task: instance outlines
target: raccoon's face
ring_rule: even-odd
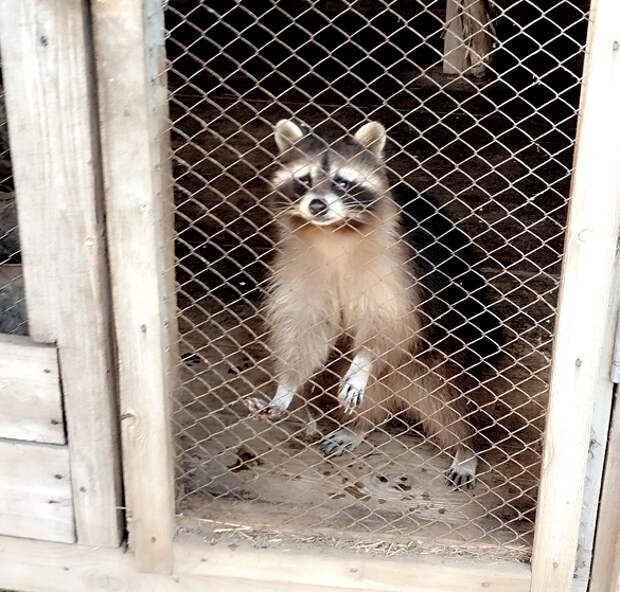
[[[275,195],[274,204],[277,213],[299,219],[314,225],[340,227],[348,224],[355,226],[371,221],[375,216],[387,187],[386,175],[383,169],[382,154],[386,136],[383,126],[376,122],[365,124],[354,135],[337,138],[332,142],[313,133],[304,134],[300,127],[288,120],[280,120],[275,128],[275,140],[280,153],[278,161],[279,167],[272,180]]]

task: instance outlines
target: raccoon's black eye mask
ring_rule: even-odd
[[[296,194],[300,196],[304,194],[309,190],[311,183],[311,177],[309,173],[300,177],[294,177],[294,190]]]
[[[355,187],[356,183],[353,181],[337,175],[333,180],[333,190],[345,192]]]

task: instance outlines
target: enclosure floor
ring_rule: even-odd
[[[443,474],[450,461],[419,438],[406,433],[390,440],[386,434],[374,433],[358,455],[333,459],[325,459],[315,446],[308,446],[303,438],[291,436],[286,440],[282,433],[303,432],[303,426],[293,421],[286,422],[248,441],[248,427],[240,423],[203,447],[202,454],[218,459],[205,462],[194,473],[194,478],[202,475],[209,484],[206,491],[193,493],[180,503],[180,525],[214,542],[225,532],[228,543],[237,539],[259,545],[266,539],[296,544],[309,539],[323,544],[388,554],[396,550],[483,555],[521,559],[527,558],[531,544],[529,524],[516,521],[502,525],[501,516],[488,509],[497,506],[499,477],[488,470],[473,493],[454,491],[446,485]],[[248,443],[244,446],[237,444],[242,438]]]
[[[296,543],[305,540],[384,553],[401,550],[482,555],[526,559],[532,546],[534,502],[539,466],[538,452],[526,448],[522,442],[506,441],[500,446],[490,446],[482,456],[479,481],[473,492],[455,491],[447,485],[444,475],[451,460],[413,427],[393,425],[375,431],[354,455],[326,458],[317,445],[321,436],[334,428],[332,422],[315,406],[309,419],[310,406],[300,397],[293,412],[275,424],[250,415],[242,401],[248,396],[269,396],[276,388],[269,376],[270,365],[260,338],[260,324],[250,305],[237,303],[223,308],[214,300],[205,300],[197,307],[184,310],[184,364],[181,374],[182,388],[175,400],[174,422],[177,432],[177,498],[182,528],[215,542],[225,533],[229,544],[270,539]]]

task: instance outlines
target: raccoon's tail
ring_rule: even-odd
[[[491,309],[490,289],[484,276],[480,271],[482,258],[468,237],[431,196],[420,194],[403,184],[392,189],[395,200],[401,207],[402,234],[410,250],[409,254],[412,266],[412,281],[417,283],[420,296],[421,335],[423,343],[440,351],[459,363],[464,368],[474,368],[481,364],[491,366],[502,349],[504,342],[501,320]]]

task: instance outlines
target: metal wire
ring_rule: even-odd
[[[391,555],[418,550],[527,558],[531,546],[556,305],[587,22],[587,0],[564,1],[544,10],[528,0],[492,3],[485,23],[470,15],[477,1],[459,2],[452,22],[446,24],[446,4],[440,1],[221,2],[217,5],[191,0],[170,0],[166,8],[172,145],[176,200],[178,313],[182,359],[173,415],[177,457],[177,502],[182,526],[200,529],[213,540],[231,537],[258,545],[322,544]],[[450,456],[419,426],[406,422],[397,414],[377,428],[353,455],[325,458],[316,441],[342,423],[334,394],[341,371],[333,358],[323,376],[313,378],[284,417],[273,422],[251,415],[243,401],[257,394],[271,399],[276,387],[273,354],[266,344],[264,304],[274,256],[281,248],[268,200],[274,159],[273,125],[284,116],[313,128],[327,127],[349,133],[371,118],[382,122],[390,139],[385,158],[391,184],[406,183],[455,224],[478,259],[475,268],[487,282],[486,310],[502,322],[503,344],[487,370],[472,382],[470,366],[453,367],[450,382],[459,389],[468,420],[476,431],[480,461],[478,486],[472,491],[453,490],[444,483]],[[459,49],[444,57],[444,37],[457,23],[464,29],[468,69],[456,76],[442,73],[443,60],[454,62]],[[488,54],[482,55],[474,40],[487,38]],[[429,375],[437,371],[420,358]],[[422,305],[439,295],[430,293]]]
[[[27,323],[23,280],[21,268],[21,260],[18,231],[17,212],[12,174],[7,121],[2,84],[0,82],[0,333],[19,334],[27,334]]]

